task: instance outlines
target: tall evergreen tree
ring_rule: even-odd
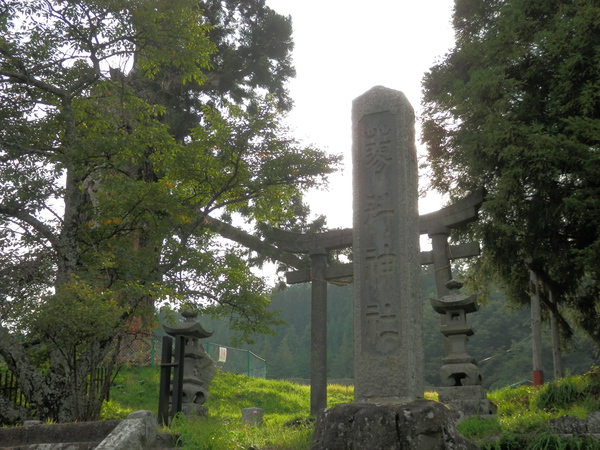
[[[478,222],[471,227],[471,233],[483,243],[483,256],[472,272],[480,279],[499,279],[506,286],[510,299],[522,302],[528,302],[528,268],[533,269],[556,298],[566,301],[579,322],[596,341],[600,342],[600,105],[600,5],[594,0],[456,0],[453,17],[456,40],[454,48],[426,74],[423,84],[424,125],[422,138],[427,145],[432,187],[455,198],[481,186],[488,192]],[[570,332],[566,322],[562,322],[564,332]]]

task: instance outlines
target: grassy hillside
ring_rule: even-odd
[[[309,387],[282,381],[253,378],[241,375],[219,372],[209,387],[210,396],[205,404],[209,409],[209,419],[176,419],[171,428],[175,433],[180,434],[184,448],[199,450],[242,449],[298,450],[309,449],[313,425],[309,418],[310,412],[310,396]],[[111,400],[104,405],[103,418],[124,418],[130,412],[141,409],[157,412],[159,368],[144,368],[124,367],[118,374],[111,390]],[[328,406],[353,401],[353,387],[329,385],[328,390]],[[255,407],[264,409],[264,424],[259,427],[246,427],[241,422],[241,410],[248,407]]]
[[[258,379],[229,373],[218,373],[210,386],[210,397],[205,404],[209,409],[209,418],[204,420],[178,418],[171,427],[172,431],[181,435],[183,449],[202,450],[238,449],[275,450],[296,450],[309,449],[313,426],[309,418],[309,387],[283,381]],[[489,397],[498,407],[498,417],[494,419],[469,419],[459,425],[459,430],[485,450],[584,450],[600,450],[600,440],[576,437],[569,439],[562,439],[549,433],[548,422],[551,418],[567,415],[584,418],[591,412],[600,410],[600,369],[595,369],[584,375],[571,377],[537,388],[523,386],[490,392]],[[159,368],[130,368],[122,369],[113,383],[110,402],[105,403],[103,418],[123,418],[131,411],[142,409],[157,411]],[[353,387],[329,385],[328,390],[328,406],[353,401]],[[241,422],[241,408],[258,407],[264,410],[264,425],[245,427]],[[426,397],[435,398],[430,392]]]
[[[487,395],[498,407],[497,419],[468,419],[457,427],[463,434],[477,443],[484,450],[600,450],[600,440],[592,438],[576,437],[564,439],[552,434],[549,428],[549,421],[554,418],[566,416],[585,418],[592,412],[600,410],[600,369],[596,368],[581,376],[566,377],[555,382],[547,383],[541,387],[523,386],[498,390]]]

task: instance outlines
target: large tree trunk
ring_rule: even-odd
[[[99,416],[103,400],[110,386],[110,379],[115,364],[117,353],[113,353],[111,358],[106,363],[107,373],[100,390],[86,389],[90,383],[89,376],[95,373],[97,367],[106,360],[106,356],[113,346],[112,340],[96,343],[93,348],[78,357],[77,361],[79,366],[77,371],[71,370],[72,363],[67,362],[57,353],[51,355],[50,366],[43,374],[29,356],[23,344],[7,331],[4,327],[0,326],[0,353],[9,368],[17,377],[17,384],[27,402],[27,407],[20,406],[0,396],[0,423],[13,425],[29,418],[44,420],[49,419],[58,422],[66,422],[96,420]]]

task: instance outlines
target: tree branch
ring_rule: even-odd
[[[285,252],[253,235],[252,235],[241,229],[209,216],[205,216],[204,223],[205,227],[227,239],[234,241],[260,254],[288,265],[297,269],[306,269],[306,264],[301,259],[290,253]]]
[[[54,248],[58,248],[58,236],[56,236],[51,228],[33,216],[20,209],[2,206],[0,204],[0,214],[15,218],[30,225],[51,243]]]

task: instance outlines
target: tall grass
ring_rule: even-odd
[[[461,423],[458,428],[464,435],[478,443],[483,450],[533,450],[544,449],[548,450],[559,449],[565,450],[580,449],[600,450],[600,441],[594,438],[582,437],[566,438],[551,434],[548,427],[550,419],[565,416],[584,418],[592,412],[600,410],[600,370],[595,368],[586,374],[579,376],[567,377],[544,385],[538,388],[530,386],[522,386],[495,391],[488,394],[488,398],[499,407],[496,419],[484,419],[472,418]]]
[[[172,432],[180,436],[180,448],[200,450],[225,449],[243,449],[298,450],[309,449],[313,430],[313,420],[310,416],[310,387],[284,381],[259,379],[230,373],[219,372],[209,387],[209,397],[204,405],[209,409],[209,418],[188,418],[181,416],[175,418],[170,428]],[[157,413],[159,369],[126,367],[118,373],[111,390],[111,400],[104,404],[102,417],[106,419],[111,418],[124,418],[133,410],[146,409]],[[328,406],[353,401],[353,386],[328,385]],[[260,408],[264,410],[263,424],[259,426],[246,426],[241,421],[241,409],[249,407]]]
[[[209,386],[210,396],[205,404],[209,409],[209,417],[205,419],[176,417],[169,430],[180,435],[180,448],[199,450],[241,449],[284,450],[308,450],[314,426],[310,413],[310,387],[283,381],[260,379],[220,372]],[[592,412],[600,410],[600,369],[595,369],[585,375],[565,378],[538,388],[523,386],[490,392],[487,397],[499,407],[497,417],[490,419],[468,418],[458,426],[459,431],[479,445],[484,450],[600,450],[600,440],[580,436],[567,439],[549,433],[549,419],[566,415],[583,418]],[[111,390],[111,400],[104,405],[102,418],[122,418],[134,410],[145,409],[157,412],[159,369],[124,367],[116,377]],[[328,385],[328,406],[353,401],[353,386]],[[264,409],[264,420],[261,426],[246,426],[241,421],[241,409],[255,407]],[[438,399],[434,391],[424,396],[433,400]]]
[[[259,379],[228,373],[219,373],[210,386],[211,395],[205,404],[209,409],[209,419],[178,418],[171,428],[180,435],[183,448],[202,450],[264,448],[282,450],[298,450],[309,449],[313,430],[313,421],[310,417],[310,394],[309,387],[284,381]],[[353,387],[328,385],[328,406],[353,401]],[[250,407],[260,408],[264,410],[263,424],[259,426],[248,426],[241,422],[241,409]]]
[[[158,407],[158,390],[160,375],[160,368],[123,366],[116,374],[111,386],[110,395],[110,401],[104,402],[101,414],[101,419],[123,419],[131,412],[138,410],[148,410],[157,413]]]

